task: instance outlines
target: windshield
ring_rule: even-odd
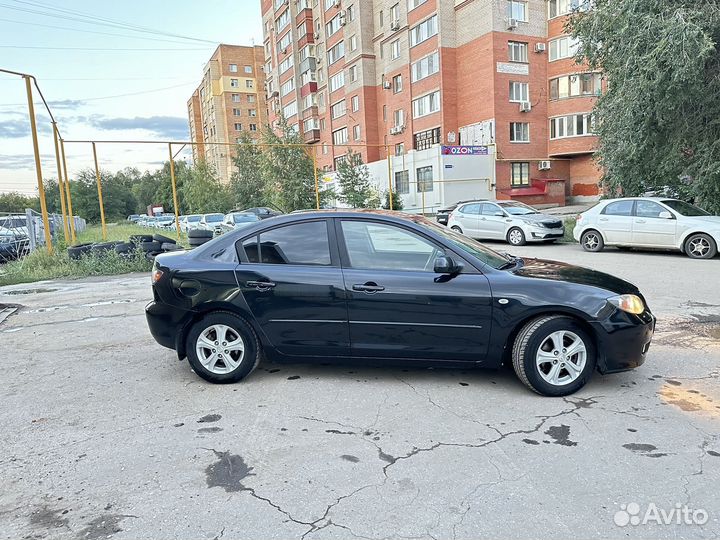
[[[692,217],[703,216],[709,216],[709,213],[689,203],[683,201],[677,200],[663,200],[662,203],[671,208],[671,209],[684,216]]]
[[[258,221],[258,217],[253,214],[234,214],[233,219],[234,223],[251,222]]]
[[[224,216],[221,214],[209,214],[205,216],[205,218],[206,222],[210,222],[212,223],[217,222],[221,222],[222,221]]]
[[[191,215],[193,216],[188,216],[187,219],[188,222],[198,222],[201,220],[201,216],[197,215]]]
[[[521,215],[536,214],[540,212],[531,207],[522,203],[516,202],[499,202],[498,205],[504,209],[508,214],[513,215]]]
[[[509,262],[508,258],[476,241],[443,226],[427,220],[422,220],[421,224],[426,226],[447,240],[460,250],[482,261],[492,267],[498,269],[504,266]]]

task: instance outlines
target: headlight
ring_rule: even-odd
[[[642,314],[645,310],[645,306],[643,301],[639,296],[631,294],[626,294],[618,296],[607,299],[609,300],[607,301],[621,310],[633,314]]]

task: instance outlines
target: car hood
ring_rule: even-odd
[[[533,223],[552,222],[559,222],[562,220],[558,217],[546,214],[539,213],[537,214],[533,214],[519,215],[511,216],[512,219],[518,219],[526,221]]]
[[[634,284],[606,273],[561,262],[539,259],[523,258],[517,268],[513,270],[514,274],[523,277],[567,282],[599,288],[617,294],[638,294],[639,290]]]

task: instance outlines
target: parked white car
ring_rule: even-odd
[[[691,204],[675,199],[655,197],[640,197],[636,198],[611,199],[605,200],[578,216],[573,235],[586,251],[595,252],[601,251],[605,246],[651,248],[682,251],[691,258],[710,259],[716,256],[720,239],[720,216],[714,216]]]
[[[225,215],[221,213],[211,213],[207,214],[203,214],[196,227],[192,227],[211,231],[214,231],[216,226],[221,224],[223,222]]]
[[[200,223],[202,215],[197,214],[191,215],[183,216],[180,221],[180,227],[182,232],[186,233],[190,230],[198,227]]]
[[[528,242],[552,242],[564,236],[564,226],[561,220],[555,216],[544,214],[529,206],[516,201],[494,201],[480,200],[463,203],[453,210],[448,219],[448,227],[467,236],[477,239],[489,239],[504,240],[513,245],[518,246],[523,245]]]

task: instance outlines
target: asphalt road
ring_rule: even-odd
[[[63,539],[208,538],[278,539],[369,538],[716,538],[720,532],[720,261],[693,261],[679,255],[607,252],[586,255],[576,246],[531,246],[510,250],[517,254],[564,260],[612,272],[639,284],[660,320],[647,363],[635,372],[595,378],[580,394],[564,399],[541,398],[528,391],[508,372],[385,369],[342,366],[262,365],[245,383],[229,386],[208,385],[152,340],[144,323],[143,306],[150,296],[148,275],[12,286],[0,289],[0,302],[25,306],[0,326],[0,419],[0,538],[56,538]],[[681,512],[687,504],[689,525]]]

